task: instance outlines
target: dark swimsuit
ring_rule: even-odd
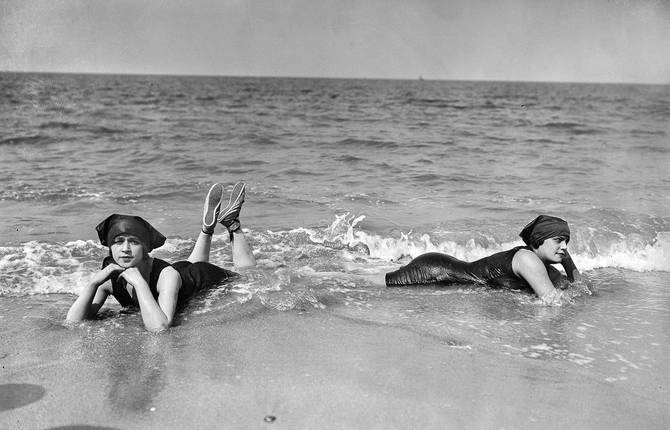
[[[154,258],[148,284],[154,298],[158,298],[157,284],[161,271],[167,267],[173,267],[179,274],[182,280],[182,284],[179,290],[178,301],[178,306],[185,304],[193,295],[199,291],[212,286],[237,275],[235,272],[229,271],[207,262],[200,262],[192,263],[188,261],[181,261],[171,264],[158,258]],[[134,306],[134,303],[126,288],[127,282],[122,278],[116,277],[112,279],[112,294],[122,307]],[[109,256],[103,260],[102,268],[114,262],[113,257]]]
[[[428,285],[444,285],[477,283],[499,288],[521,289],[532,291],[528,283],[523,279],[514,274],[512,267],[512,261],[515,254],[521,249],[529,249],[528,247],[520,246],[509,250],[497,253],[470,263],[462,261],[448,255],[434,252],[424,254],[416,258],[406,265],[395,271],[386,274],[386,285],[390,287]]]

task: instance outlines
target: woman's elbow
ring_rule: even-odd
[[[167,330],[171,327],[171,322],[169,321],[164,321],[166,322],[161,322],[155,325],[150,326],[146,325],[145,326],[146,329],[150,332],[155,333],[159,333],[163,332]]]

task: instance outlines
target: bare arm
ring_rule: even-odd
[[[170,266],[162,270],[158,280],[157,289],[159,294],[158,301],[155,300],[151,292],[150,287],[137,268],[130,268],[123,272],[122,276],[132,285],[136,293],[142,318],[146,329],[155,332],[167,329],[172,323],[176,308],[178,293],[181,286],[181,279],[177,271]]]
[[[110,264],[94,274],[89,282],[83,289],[76,301],[72,305],[67,314],[66,319],[70,321],[81,321],[87,319],[93,318],[104,303],[106,299],[111,292],[109,285],[103,286],[110,278],[113,274],[124,270],[116,264]]]
[[[533,252],[526,250],[520,250],[515,255],[512,261],[512,265],[514,273],[523,278],[531,287],[539,298],[544,300],[548,299],[552,300],[558,293],[553,284],[549,276],[547,268],[544,264]]]
[[[566,273],[568,280],[572,282],[576,281],[581,279],[581,275],[579,271],[573,261],[566,248],[565,253],[565,257],[561,263]]]

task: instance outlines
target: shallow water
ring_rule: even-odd
[[[566,84],[78,75],[0,74],[0,318],[3,339],[0,360],[19,373],[80,358],[89,364],[113,350],[112,360],[133,361],[147,341],[138,313],[125,313],[111,299],[101,319],[69,328],[62,320],[78,289],[107,253],[96,241],[94,226],[111,212],[141,214],[169,238],[153,255],[173,262],[187,256],[197,235],[203,195],[214,180],[224,183],[229,191],[238,179],[248,182],[242,222],[259,264],[236,281],[211,290],[194,299],[171,332],[175,345],[158,348],[170,357],[164,369],[180,368],[180,341],[192,346],[200,330],[250,323],[256,316],[276,313],[316,315],[318,321],[335,319],[369,333],[378,327],[419,337],[428,343],[475,355],[491,365],[505,357],[516,366],[545,364],[560,373],[580,372],[590,381],[646,399],[667,398],[668,311],[670,274],[670,209],[666,166],[670,164],[670,86]],[[587,281],[568,290],[569,303],[550,307],[523,293],[465,287],[453,289],[385,289],[378,279],[425,251],[442,251],[468,261],[520,244],[518,230],[540,212],[567,218],[572,228],[571,254]],[[226,236],[216,232],[211,261],[226,267],[233,265]],[[135,384],[129,392],[117,387],[107,392],[119,402],[149,393]],[[24,363],[12,345],[27,345],[30,360]],[[50,341],[61,336],[72,349],[63,353]],[[4,373],[2,382],[31,384],[36,381],[16,381]],[[27,396],[40,394],[28,385],[22,386]],[[152,371],[133,368],[150,381]],[[373,353],[360,346],[356,354]]]

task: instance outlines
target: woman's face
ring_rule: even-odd
[[[567,239],[562,236],[556,236],[551,238],[546,239],[538,248],[534,250],[541,260],[550,264],[559,263],[565,258],[567,250]]]
[[[136,236],[128,234],[120,234],[114,238],[113,242],[110,247],[113,260],[120,266],[124,268],[136,267],[143,259],[145,254],[143,246],[140,240]]]

